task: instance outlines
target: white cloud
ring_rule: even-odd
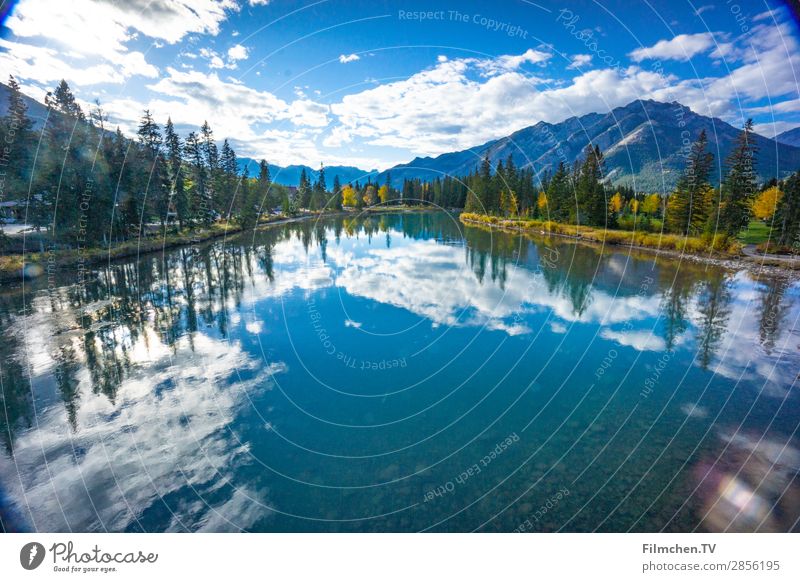
[[[753,21],[762,21],[767,20],[771,21],[774,19],[779,19],[781,15],[780,9],[770,9],[760,13],[753,17]]]
[[[340,63],[344,64],[360,60],[360,58],[357,54],[353,53],[349,55],[341,54],[338,59]]]
[[[248,49],[240,44],[236,44],[228,49],[227,54],[229,59],[233,61],[244,60],[248,58],[249,53]]]
[[[210,69],[221,69],[226,68],[231,69],[235,69],[237,65],[234,63],[226,63],[218,53],[212,49],[205,47],[199,49],[199,55],[207,60]]]
[[[142,53],[134,52],[119,55],[117,64],[102,62],[90,65],[74,65],[63,59],[60,51],[46,47],[42,47],[0,39],[0,48],[4,49],[0,54],[0,67],[4,72],[24,81],[31,81],[46,85],[65,79],[73,85],[86,86],[104,83],[122,84],[131,75],[137,74],[152,78],[158,75],[157,69],[145,61]]]
[[[700,114],[721,117],[732,122],[741,117],[741,107],[749,102],[771,98],[775,104],[774,111],[788,113],[793,104],[782,105],[780,97],[789,96],[793,102],[798,88],[793,74],[800,66],[800,46],[788,23],[777,26],[757,25],[747,37],[727,44],[727,55],[737,55],[726,76],[682,79],[671,73],[662,74],[636,66],[589,70],[572,79],[571,84],[547,86],[545,81],[507,68],[547,56],[530,54],[490,59],[461,58],[457,59],[438,58],[434,66],[409,77],[346,96],[330,108],[339,120],[322,143],[328,147],[340,147],[344,144],[364,142],[369,145],[405,149],[417,155],[435,155],[473,147],[542,121],[555,122],[592,112],[604,112],[640,98],[682,102]],[[714,43],[710,32],[698,35],[684,35],[639,51],[638,57],[682,58]],[[774,129],[786,127],[789,121],[779,119]]]
[[[214,71],[207,73],[195,70],[181,71],[169,67],[164,78],[147,86],[154,96],[145,102],[128,98],[112,99],[102,105],[112,124],[119,124],[126,133],[133,134],[143,110],[148,108],[157,119],[164,120],[169,116],[180,130],[195,129],[208,119],[217,139],[229,138],[239,154],[255,157],[265,157],[275,163],[286,165],[303,160],[310,160],[317,164],[324,159],[328,164],[348,161],[323,154],[316,146],[316,140],[321,128],[329,124],[329,106],[306,98],[288,102],[269,92],[253,89],[236,80],[224,80]],[[285,130],[272,125],[264,130],[264,124],[284,124]],[[368,160],[373,166],[376,160]]]
[[[500,71],[505,70],[510,71],[514,71],[518,69],[524,64],[533,64],[544,63],[551,57],[550,53],[532,49],[528,49],[525,53],[518,55],[501,55],[494,59],[487,59],[478,61],[479,66],[491,71]]]
[[[708,32],[693,34],[683,34],[676,36],[670,40],[662,40],[650,47],[639,48],[629,53],[630,58],[637,62],[647,59],[654,59],[687,61],[694,56],[711,48],[714,43],[713,33]]]
[[[45,83],[64,78],[76,84],[121,83],[133,76],[156,77],[159,71],[139,51],[128,51],[126,43],[136,37],[137,31],[151,38],[175,43],[191,32],[216,34],[228,10],[236,9],[236,4],[231,0],[208,2],[204,0],[131,0],[127,2],[112,2],[108,0],[23,0],[15,8],[5,23],[16,37],[9,55],[3,57],[6,70],[14,71],[21,77]]]
[[[631,347],[638,351],[664,351],[666,348],[665,340],[661,337],[654,335],[651,330],[616,331],[605,328],[600,333],[601,337],[608,340],[615,341],[621,345]]]
[[[289,108],[289,117],[294,125],[316,127],[326,127],[329,123],[328,113],[330,109],[328,105],[318,103],[308,99],[301,99],[292,102]]]
[[[47,37],[72,49],[85,51],[91,54],[98,54],[108,50],[120,50],[120,43],[131,38],[131,29],[137,30],[149,37],[175,43],[191,32],[215,34],[219,33],[219,25],[227,16],[227,11],[237,10],[237,4],[232,0],[209,2],[205,0],[129,0],[125,2],[114,2],[110,0],[73,0],[66,2],[59,0],[22,0],[8,19],[7,25],[16,35],[26,37]]]
[[[761,122],[754,125],[755,132],[765,137],[772,138],[786,131],[800,127],[800,122],[796,121],[777,121],[773,122]]]
[[[570,64],[566,69],[579,69],[588,65],[592,62],[593,55],[589,54],[577,54],[572,56],[572,60]]]
[[[506,70],[486,78],[481,74],[490,68],[483,59],[455,59],[441,62],[404,80],[389,83],[347,96],[330,108],[341,124],[331,136],[330,143],[344,143],[357,138],[364,138],[369,144],[409,149],[419,155],[434,155],[467,148],[501,137],[542,120],[556,122],[570,117],[621,105],[664,87],[665,79],[656,73],[635,68],[625,71],[608,69],[589,71],[575,78],[570,86],[541,89],[542,80],[516,71]]]

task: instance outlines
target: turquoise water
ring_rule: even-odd
[[[797,388],[799,285],[696,263],[577,244],[561,239],[534,239],[464,226],[446,213],[415,213],[306,221],[109,265],[80,280],[74,270],[48,273],[26,287],[3,285],[0,300],[2,406],[0,410],[0,504],[4,530],[57,531],[784,531],[796,528],[800,510]]]

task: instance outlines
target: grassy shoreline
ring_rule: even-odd
[[[596,244],[606,244],[680,258],[719,263],[725,262],[742,267],[767,267],[789,272],[797,271],[800,267],[800,262],[788,260],[773,260],[769,258],[743,255],[741,241],[730,241],[721,248],[720,240],[713,241],[719,247],[715,250],[710,239],[699,237],[688,237],[679,235],[605,229],[529,219],[505,219],[500,217],[470,213],[462,213],[459,218],[462,223],[471,225],[542,236],[558,236]]]
[[[725,241],[719,236],[710,238],[646,232],[609,229],[522,218],[507,218],[463,212],[460,216],[461,222],[474,223],[521,231],[529,231],[542,234],[551,234],[615,245],[640,247],[663,251],[678,251],[693,254],[717,255],[717,258],[731,258],[741,255],[741,244],[737,241]]]

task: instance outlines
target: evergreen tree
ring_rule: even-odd
[[[211,196],[210,177],[204,155],[203,146],[198,135],[194,132],[190,132],[186,138],[184,151],[191,168],[192,195],[193,209],[192,214],[205,225],[210,225],[213,220],[213,212]]]
[[[165,223],[170,203],[170,182],[162,151],[162,138],[159,125],[155,122],[149,110],[145,110],[137,132],[141,148],[138,153],[141,163],[137,165],[139,172],[137,190],[143,193],[141,205],[149,203],[162,225]],[[146,216],[142,216],[143,221]]]
[[[259,207],[263,206],[270,212],[282,202],[278,198],[278,194],[277,190],[272,188],[272,184],[269,166],[266,160],[262,159],[259,164],[259,174],[257,180],[256,194],[257,196]]]
[[[546,197],[547,205],[542,214],[542,219],[558,222],[567,222],[571,216],[574,205],[572,198],[571,186],[568,171],[563,162],[560,162],[555,173],[549,181],[548,187],[546,191]]]
[[[576,195],[578,202],[578,215],[575,223],[585,222],[594,226],[614,226],[614,216],[609,211],[609,207],[604,186],[602,182],[603,176],[603,155],[599,148],[588,145],[585,151],[585,156],[580,169],[576,185]]]
[[[753,120],[747,119],[743,131],[739,134],[736,144],[726,162],[728,172],[721,186],[720,195],[719,229],[730,237],[734,237],[744,228],[748,226],[752,213],[752,202],[757,191],[755,165],[755,157],[757,149],[753,136]]]
[[[777,241],[780,246],[789,247],[800,244],[800,170],[789,177],[786,181],[783,188],[783,196],[781,197],[776,215],[776,224],[778,228]]]
[[[335,210],[341,210],[343,206],[342,190],[340,182],[338,175],[334,175],[333,189],[332,193],[333,197],[332,205]]]
[[[310,206],[311,210],[321,210],[325,208],[327,204],[327,188],[325,179],[324,166],[320,165],[320,168],[317,180],[313,185]]]
[[[220,164],[216,190],[217,198],[216,204],[223,215],[229,215],[235,207],[240,206],[242,201],[240,192],[241,182],[239,177],[238,162],[236,154],[226,138],[219,154],[219,164]]]
[[[162,141],[159,125],[154,120],[149,110],[145,110],[138,129],[137,134],[142,145],[148,152],[151,160],[156,158],[160,152]]]
[[[182,163],[183,150],[180,138],[175,131],[171,118],[168,118],[165,128],[164,144],[166,152],[168,179],[171,186],[171,200],[180,228],[184,228],[192,221],[189,208],[190,202],[185,187]]]
[[[685,171],[680,177],[676,185],[675,191],[669,197],[666,216],[669,230],[682,234],[698,234],[705,229],[710,217],[713,190],[710,181],[710,174],[713,163],[713,154],[707,151],[707,138],[705,130],[701,130],[697,140],[693,144],[687,158]]]
[[[67,116],[83,121],[85,117],[81,108],[74,96],[66,81],[62,79],[56,89],[52,92],[48,92],[45,97],[45,105]]]
[[[482,208],[481,212],[485,214],[491,214],[499,211],[499,196],[498,194],[496,203],[492,185],[491,163],[487,152],[484,157],[481,164],[477,180],[476,189],[476,193],[480,207]]]
[[[239,198],[241,201],[240,207],[237,213],[237,219],[240,225],[244,229],[256,228],[258,221],[260,204],[258,192],[258,188],[252,188],[248,168],[246,164],[242,172],[239,188]]]
[[[312,188],[307,174],[305,168],[302,168],[297,191],[299,208],[309,208],[311,199]]]
[[[2,148],[0,148],[0,167],[2,167],[4,186],[2,194],[6,195],[11,192],[28,193],[31,186],[32,171],[35,146],[35,135],[33,122],[28,116],[28,110],[17,82],[13,76],[9,76],[8,85],[9,89],[7,111],[5,116],[0,121],[0,133],[2,137]]]

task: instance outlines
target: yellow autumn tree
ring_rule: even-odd
[[[544,191],[540,191],[538,195],[537,202],[537,206],[539,210],[543,213],[548,204],[547,196]]]
[[[753,204],[753,215],[760,220],[767,221],[771,220],[783,195],[782,191],[776,186],[774,186],[765,190],[758,195]]]
[[[651,194],[644,199],[641,210],[645,213],[651,215],[657,214],[661,207],[661,198],[659,194]]]
[[[378,192],[378,196],[380,200],[380,202],[385,204],[389,199],[390,192],[389,191],[389,187],[385,184],[380,187]]]
[[[609,204],[611,211],[618,214],[621,210],[623,205],[623,200],[621,194],[617,191],[611,198]]]
[[[511,191],[508,201],[508,207],[509,213],[512,217],[516,217],[519,212],[519,205],[517,197],[515,193]]]
[[[356,194],[352,186],[348,184],[342,188],[342,205],[346,207],[355,207],[357,202],[356,198]]]
[[[630,209],[632,214],[638,214],[639,210],[640,204],[639,200],[635,199],[631,199],[630,204]]]

